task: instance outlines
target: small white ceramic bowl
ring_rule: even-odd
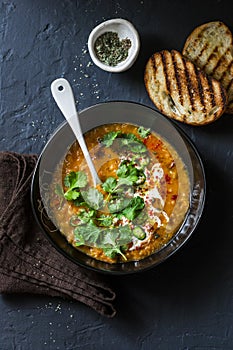
[[[124,71],[128,69],[133,65],[137,58],[139,52],[140,46],[140,41],[138,33],[134,26],[129,21],[120,18],[116,18],[103,22],[93,29],[90,34],[88,40],[88,48],[91,58],[96,65],[100,68],[106,71],[111,72],[116,72],[116,73]],[[97,56],[94,49],[94,45],[97,38],[104,33],[110,31],[117,32],[120,40],[128,38],[131,42],[131,46],[129,49],[127,58],[124,61],[120,62],[115,66],[110,66],[100,61]]]

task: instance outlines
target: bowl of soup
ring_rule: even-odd
[[[206,186],[203,165],[196,149],[185,134],[172,122],[158,112],[143,105],[131,102],[108,102],[89,107],[80,113],[80,120],[86,144],[101,182],[94,186],[90,172],[81,149],[68,124],[64,122],[55,130],[38,159],[32,182],[31,197],[34,214],[43,232],[59,252],[79,265],[102,272],[120,274],[138,272],[158,265],[177,251],[192,235],[200,219],[204,207]]]

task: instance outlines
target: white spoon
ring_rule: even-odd
[[[83,153],[89,168],[93,181],[94,186],[101,183],[101,181],[98,176],[95,168],[89,153],[84,139],[79,120],[79,116],[76,107],[74,97],[71,86],[67,80],[63,78],[59,78],[52,82],[51,86],[51,90],[53,97],[64,116],[71,128],[76,137],[77,141],[78,141]]]

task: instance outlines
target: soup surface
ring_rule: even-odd
[[[85,135],[85,140],[94,164],[102,183],[101,185],[93,186],[91,176],[78,142],[74,143],[68,151],[63,162],[59,164],[54,174],[50,190],[50,210],[55,224],[71,245],[95,259],[111,263],[132,261],[136,261],[144,258],[159,250],[171,240],[181,225],[189,207],[190,184],[188,174],[183,162],[172,146],[158,135],[148,129],[136,125],[116,123],[103,125],[89,131]]]

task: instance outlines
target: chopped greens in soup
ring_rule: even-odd
[[[136,125],[115,123],[101,126],[89,131],[85,135],[85,140],[102,184],[93,187],[90,173],[79,145],[77,141],[72,145],[67,154],[63,163],[59,165],[54,175],[51,190],[50,206],[56,224],[60,231],[73,246],[95,259],[111,263],[133,261],[142,259],[156,252],[169,242],[181,225],[189,207],[189,197],[190,187],[188,175],[184,165],[173,147],[160,137],[148,129]]]

